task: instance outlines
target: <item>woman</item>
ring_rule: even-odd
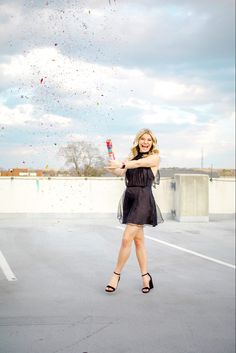
[[[142,293],[148,293],[154,287],[151,275],[149,274],[147,266],[147,255],[144,243],[144,233],[143,229],[144,225],[148,225],[155,226],[163,221],[161,213],[158,207],[155,203],[151,188],[159,167],[159,152],[156,146],[157,140],[153,133],[148,129],[142,129],[136,135],[129,159],[122,163],[116,160],[110,160],[107,169],[116,176],[121,176],[125,175],[126,183],[127,187],[119,205],[118,217],[122,223],[126,225],[115,269],[109,283],[105,289],[108,292],[113,292],[116,290],[120,277],[121,272],[131,252],[132,241],[134,241],[136,250],[136,254],[140,269],[143,282]]]

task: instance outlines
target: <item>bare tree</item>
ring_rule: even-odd
[[[94,147],[92,144],[85,141],[76,141],[78,142],[71,143],[66,146],[60,148],[59,154],[64,157],[66,164],[72,166],[74,170],[78,176],[101,176],[104,172],[104,160],[99,151],[98,148]]]

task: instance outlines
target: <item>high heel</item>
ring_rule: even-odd
[[[154,288],[154,287],[151,275],[148,273],[144,274],[141,276],[143,277],[147,275],[150,277],[149,283],[149,287],[143,287],[142,290],[143,293],[149,293],[152,288]]]
[[[117,274],[114,270],[114,274],[118,275],[119,277],[118,279],[116,288],[110,285],[107,285],[105,289],[106,292],[110,292],[111,293],[115,291],[117,289],[119,281],[120,281],[120,275],[118,272]]]

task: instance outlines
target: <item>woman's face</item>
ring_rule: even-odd
[[[140,152],[144,152],[148,153],[151,148],[153,143],[151,136],[147,133],[146,133],[142,135],[139,140],[139,148]]]

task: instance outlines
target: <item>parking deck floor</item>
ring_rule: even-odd
[[[167,221],[155,228],[145,227],[146,242],[149,258],[149,270],[153,278],[155,288],[148,294],[141,294],[142,284],[134,249],[123,271],[117,291],[108,295],[104,290],[113,270],[121,240],[123,226],[119,224],[114,215],[51,214],[29,215],[2,215],[0,217],[0,250],[2,255],[0,262],[3,270],[0,269],[0,353],[198,353],[234,353],[235,311],[234,224],[233,220],[216,221],[207,223],[180,223],[173,221]]]

